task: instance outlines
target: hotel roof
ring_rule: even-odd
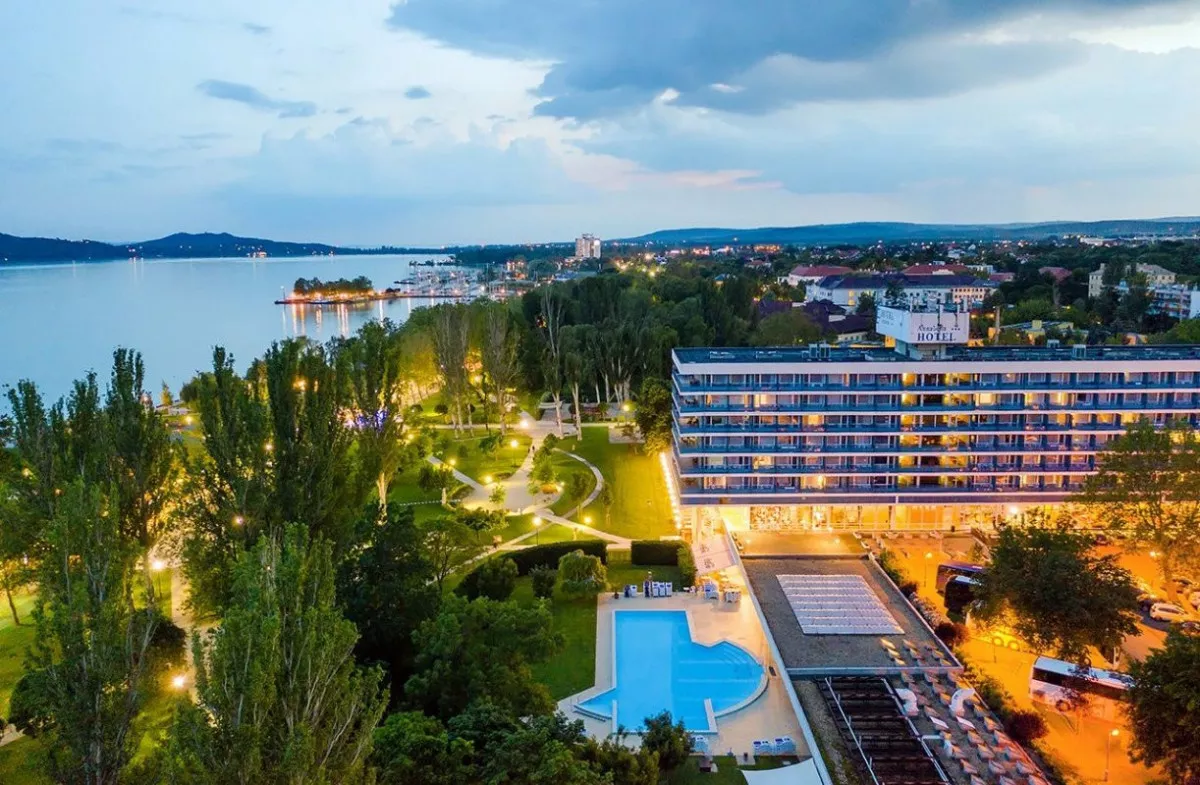
[[[1040,347],[1010,346],[968,347],[957,346],[947,347],[940,361],[994,362],[1076,361],[1081,360],[1118,362],[1168,360],[1200,360],[1200,345],[1167,345],[1111,346],[1078,346]],[[876,362],[914,362],[911,358],[887,348],[858,348],[830,346],[812,347],[794,347],[728,348],[675,348],[674,353],[680,364],[733,363]]]

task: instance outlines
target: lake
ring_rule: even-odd
[[[231,352],[240,373],[275,340],[302,335],[319,341],[351,333],[368,320],[386,317],[400,323],[416,308],[432,304],[429,300],[406,299],[337,308],[274,305],[299,277],[329,279],[368,276],[379,289],[410,276],[412,262],[444,257],[387,255],[259,259],[147,260],[11,266],[0,265],[0,388],[26,378],[36,381],[49,401],[61,396],[88,368],[98,372],[102,388],[107,379],[113,350],[119,346],[134,348],[144,354],[148,390],[156,396],[164,380],[177,395],[180,384],[211,365],[212,347],[220,344]]]

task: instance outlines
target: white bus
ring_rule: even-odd
[[[1031,699],[1051,706],[1061,712],[1073,712],[1080,708],[1084,713],[1114,722],[1122,721],[1122,711],[1132,680],[1127,674],[1094,668],[1083,671],[1076,664],[1042,656],[1035,661],[1031,672],[1029,686]]]

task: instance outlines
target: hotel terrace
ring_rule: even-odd
[[[994,525],[1031,507],[1066,502],[1096,469],[1097,455],[1133,421],[1145,417],[1160,426],[1175,418],[1200,425],[1200,346],[1136,346],[967,347],[969,312],[914,306],[880,307],[877,330],[887,338],[888,348],[795,347],[754,349],[679,348],[673,352],[674,446],[667,463],[673,501],[682,524],[703,538],[721,520],[731,530],[926,529]]]

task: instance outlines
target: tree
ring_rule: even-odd
[[[785,346],[811,343],[821,339],[821,330],[801,308],[794,307],[787,310],[769,315],[759,323],[751,343],[756,346]]]
[[[512,323],[512,315],[508,306],[502,303],[488,303],[484,312],[480,357],[484,375],[491,383],[496,399],[501,435],[505,434],[507,429],[506,414],[510,391],[518,383],[517,342],[517,332]]]
[[[379,668],[358,668],[352,655],[358,637],[353,624],[343,618],[335,602],[331,544],[309,539],[305,526],[289,526],[281,539],[263,537],[252,551],[241,554],[233,573],[233,599],[217,629],[203,642],[197,634],[193,641],[198,705],[186,704],[177,715],[164,766],[172,781],[188,783],[277,783],[291,785],[360,781],[371,751],[372,735],[388,701]]]
[[[373,762],[378,766],[378,782],[382,785],[457,785],[472,780],[471,744],[462,738],[452,738],[439,720],[416,712],[392,713],[375,732]]]
[[[456,433],[460,431],[464,423],[464,409],[469,382],[467,362],[470,344],[469,310],[462,304],[445,304],[434,307],[431,333],[433,350],[437,368],[443,382],[443,392],[451,404],[452,422]]]
[[[600,741],[590,738],[585,740],[581,756],[595,768],[611,777],[613,785],[657,785],[660,778],[660,770],[658,753],[643,746],[633,749],[626,742],[626,735],[619,729],[617,735]]]
[[[548,566],[540,565],[530,570],[529,574],[534,596],[540,599],[551,599],[557,582],[557,570]]]
[[[555,412],[557,435],[561,438],[563,434],[561,409],[564,367],[563,351],[565,307],[562,299],[552,287],[543,287],[542,291],[540,320],[538,324],[543,343],[542,354],[542,369],[547,388],[555,407]]]
[[[869,293],[862,293],[859,298],[855,310],[855,315],[872,315],[876,310],[876,299],[874,295]]]
[[[433,577],[439,595],[442,593],[445,579],[460,565],[479,553],[480,546],[473,532],[464,524],[450,516],[440,516],[427,522],[423,528],[423,537],[426,556],[433,568]]]
[[[477,569],[477,587],[479,596],[498,601],[508,600],[515,588],[518,572],[517,564],[511,559],[506,557],[489,559]]]
[[[140,353],[120,348],[114,352],[111,381],[107,389],[104,410],[109,437],[109,474],[112,479],[118,511],[125,535],[137,542],[141,549],[145,568],[149,569],[149,554],[163,536],[169,522],[167,507],[174,490],[172,483],[175,473],[176,457],[163,416],[150,404],[150,395],[145,389],[144,367]]]
[[[693,742],[682,721],[673,722],[670,712],[665,711],[657,715],[645,718],[642,739],[642,748],[657,755],[660,770],[664,773],[672,772],[684,763],[693,750]]]
[[[489,493],[489,501],[499,509],[503,509],[506,501],[507,493],[506,487],[502,484],[498,483],[494,485]]]
[[[402,362],[395,327],[389,320],[366,322],[357,333],[340,347],[336,361],[346,363],[350,394],[349,402],[364,472],[374,478],[381,514],[386,509],[388,487],[392,477],[406,464],[417,457],[403,437],[404,427],[403,407],[405,380],[402,374]]]
[[[420,624],[436,614],[440,596],[434,582],[433,565],[426,551],[423,530],[416,525],[412,507],[389,505],[381,521],[371,514],[360,521],[359,547],[339,568],[337,583],[337,595],[348,620],[355,624],[360,635],[354,651],[360,662],[385,662],[393,683],[402,683],[410,675],[416,654],[413,635]]]
[[[1163,429],[1155,429],[1149,421],[1139,420],[1098,456],[1098,472],[1087,481],[1082,499],[1099,517],[1108,519],[1110,527],[1128,534],[1134,542],[1158,552],[1157,561],[1169,599],[1178,602],[1174,579],[1180,567],[1200,558],[1200,440],[1187,422],[1174,421]]]
[[[615,502],[614,494],[611,489],[611,483],[605,482],[598,495],[597,499],[604,509],[606,529],[610,527],[611,523],[610,519],[612,506]]]
[[[885,305],[897,305],[902,301],[905,295],[905,289],[902,280],[897,278],[891,278],[888,283],[885,291],[884,300]]]
[[[558,571],[561,578],[562,589],[565,596],[576,598],[594,596],[606,587],[606,568],[597,556],[585,554],[581,549],[563,555],[559,560]]]
[[[1088,646],[1095,646],[1108,653],[1118,646],[1125,635],[1137,633],[1137,591],[1128,572],[1118,565],[1115,556],[1093,557],[1089,538],[1066,529],[1053,530],[1034,525],[1030,527],[1009,527],[1002,530],[992,550],[992,559],[975,590],[978,607],[975,613],[984,620],[1000,618],[1010,611],[1015,617],[1015,631],[1036,650],[1053,650],[1059,657],[1085,665],[1089,663]]]
[[[641,386],[637,410],[633,416],[645,441],[645,449],[652,456],[670,448],[672,443],[672,394],[666,384],[660,380],[646,377]]]
[[[444,601],[437,617],[422,624],[416,635],[418,654],[415,673],[406,684],[406,694],[428,713],[447,719],[459,714],[473,702],[487,702],[512,716],[527,716],[548,713],[554,705],[545,686],[534,680],[529,665],[546,660],[561,649],[562,637],[553,631],[550,611],[543,607],[527,608],[513,602],[497,602],[483,598],[468,601],[458,596],[448,596]]]
[[[582,758],[585,740],[582,721],[568,721],[560,712],[549,716],[536,716],[518,723],[511,732],[500,737],[499,742],[488,747],[479,772],[479,781],[491,783],[511,782],[526,785],[608,785],[612,781]]]
[[[1191,785],[1200,781],[1200,734],[1195,732],[1200,719],[1200,637],[1185,635],[1177,631],[1169,634],[1163,648],[1153,650],[1144,661],[1131,663],[1130,668],[1133,684],[1128,693],[1127,717],[1133,736],[1129,751],[1133,760],[1165,768],[1170,782]]]
[[[148,653],[157,617],[152,609],[136,607],[133,600],[134,583],[145,580],[144,573],[136,572],[137,544],[123,537],[116,505],[95,487],[76,480],[65,488],[46,537],[47,552],[39,571],[39,596],[33,614],[37,632],[27,658],[26,671],[37,674],[32,703],[53,729],[49,737],[51,775],[60,782],[112,785],[118,782],[135,749],[132,726],[148,692]]]

